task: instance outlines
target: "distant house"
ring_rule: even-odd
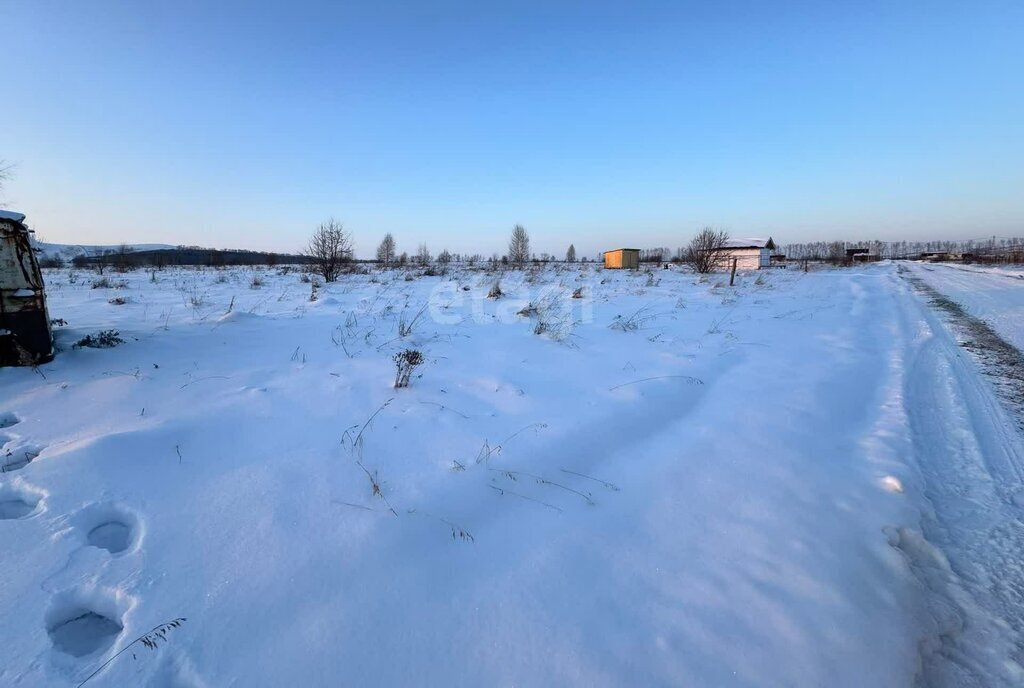
[[[881,255],[877,254],[872,254],[868,248],[848,248],[846,251],[846,255],[847,263],[857,263],[876,262],[881,260]]]
[[[604,264],[605,268],[616,269],[638,269],[640,261],[640,250],[631,248],[622,248],[604,252]]]
[[[724,267],[731,268],[735,258],[737,270],[753,270],[771,267],[771,253],[777,248],[771,237],[766,239],[756,238],[731,239],[726,242],[722,260]]]

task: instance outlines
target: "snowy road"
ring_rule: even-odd
[[[899,271],[904,283],[894,287],[901,295],[901,329],[906,351],[905,405],[925,502],[922,525],[927,542],[914,541],[906,548],[912,565],[933,594],[929,604],[943,628],[937,653],[925,662],[928,686],[1013,686],[1024,682],[1020,665],[1024,657],[1024,530],[1021,508],[1024,491],[1024,446],[1010,410],[1001,405],[991,383],[980,372],[979,361],[962,346],[958,334],[968,324],[929,304],[929,295],[915,288],[906,278],[916,278],[941,285],[943,293],[954,298],[963,298],[962,286],[973,279],[977,283],[968,304],[987,303],[984,313],[992,322],[1001,322],[1003,331],[1020,336],[998,308],[1013,310],[1024,287],[1003,284],[1006,276],[943,270],[917,265]]]
[[[1005,267],[937,263],[933,264],[910,264],[914,274],[938,291],[963,306],[968,313],[985,321],[1005,339],[1019,350],[1024,350],[1024,270]]]
[[[310,286],[285,271],[265,271],[257,289],[248,270],[127,274],[123,289],[91,288],[92,275],[49,273],[51,315],[71,323],[59,332],[64,352],[40,371],[0,369],[0,437],[5,457],[0,483],[0,685],[74,686],[147,629],[180,616],[188,619],[157,652],[125,653],[89,682],[93,686],[418,685],[1010,686],[1022,684],[1022,439],[976,349],[960,346],[962,322],[935,305],[919,279],[937,274],[887,263],[854,269],[740,275],[736,288],[672,270],[648,275],[577,267],[503,276],[504,300],[485,299],[495,276],[469,270],[407,281],[397,272],[347,276],[310,299]],[[526,302],[543,303],[545,286],[568,293],[581,286],[590,300],[569,315],[565,338],[536,334],[540,315],[515,316]],[[427,360],[408,389],[394,390],[392,354],[406,346],[420,348]],[[127,342],[113,350],[70,349],[76,338],[107,328],[119,329]]]

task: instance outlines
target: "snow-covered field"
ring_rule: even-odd
[[[502,276],[503,299],[486,298],[497,276],[461,268],[445,276],[407,279],[398,271],[346,276],[316,291],[293,271],[171,270],[108,276],[116,288],[91,288],[94,273],[48,272],[49,303],[62,353],[41,369],[0,369],[0,438],[8,471],[0,476],[0,686],[75,686],[138,637],[162,623],[184,617],[150,648],[136,643],[88,681],[97,686],[575,685],[804,686],[1019,685],[1021,561],[1022,437],[945,324],[892,263],[845,270],[764,272],[704,281],[676,269],[646,274],[573,267]],[[396,352],[416,348],[425,358],[406,389],[394,389]],[[127,341],[110,349],[71,348],[80,338],[111,328]],[[540,313],[516,314],[531,301]]]

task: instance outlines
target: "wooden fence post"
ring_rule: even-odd
[[[737,259],[735,256],[732,261],[732,264],[730,280],[730,286],[734,286],[734,281],[737,268]]]

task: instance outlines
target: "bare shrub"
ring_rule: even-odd
[[[348,274],[367,275],[370,273],[369,268],[361,265],[355,264],[356,265],[351,265],[342,271]]]
[[[572,333],[573,323],[571,308],[568,307],[568,301],[565,297],[566,292],[561,290],[550,290],[535,301],[528,304],[516,314],[525,317],[535,317],[536,321],[533,330],[534,334],[545,335],[557,341],[563,341]]]
[[[501,288],[500,279],[494,282],[491,287],[488,293],[487,297],[492,299],[496,299],[501,298],[504,294]]]
[[[685,260],[697,273],[704,274],[710,273],[721,267],[724,267],[727,260],[728,251],[727,247],[729,236],[727,232],[709,227],[704,227],[690,242],[685,253]]]
[[[427,308],[425,304],[411,319],[407,319],[406,313],[404,311],[399,318],[398,328],[399,336],[403,338],[412,334],[417,323],[423,315]]]
[[[609,327],[612,329],[624,332],[637,331],[656,316],[650,313],[649,306],[644,306],[628,316],[617,315]]]
[[[117,330],[103,330],[94,335],[87,335],[76,342],[72,348],[112,348],[124,342]]]
[[[255,289],[260,289],[264,284],[263,277],[257,273],[252,276],[250,284],[250,288]]]
[[[192,282],[183,284],[180,287],[185,305],[191,305],[193,309],[197,309],[206,304],[206,293],[200,289],[198,281],[193,278]]]
[[[310,239],[304,254],[311,260],[313,271],[323,277],[326,282],[332,282],[336,280],[344,265],[352,259],[352,239],[350,233],[345,231],[342,224],[332,218],[326,222],[321,223]]]
[[[424,358],[421,352],[411,349],[406,349],[395,354],[394,359],[396,366],[396,376],[394,386],[396,388],[403,388],[408,387],[413,373],[417,367],[424,363]]]

